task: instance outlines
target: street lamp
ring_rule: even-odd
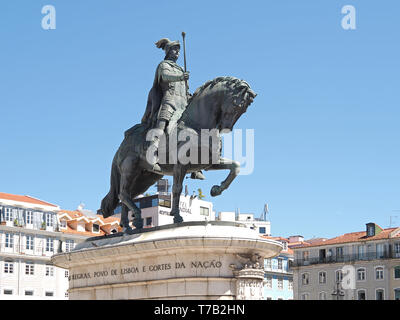
[[[336,295],[336,300],[340,300],[340,297],[344,297],[345,295],[345,293],[341,285],[341,281],[337,281],[336,283],[336,287],[331,295],[335,297]]]

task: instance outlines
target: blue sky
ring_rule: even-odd
[[[327,1],[310,0],[304,1],[193,1],[62,1],[58,0],[34,1],[7,0],[0,3],[0,143],[0,191],[34,196],[58,204],[65,209],[75,209],[81,201],[95,211],[108,190],[111,160],[123,137],[123,132],[141,119],[157,65],[163,58],[163,52],[154,46],[154,42],[164,37],[181,40],[182,30],[187,34],[187,62],[191,76],[189,83],[192,92],[207,80],[227,75],[245,79],[259,95],[234,128],[255,130],[255,169],[252,175],[238,177],[223,195],[213,199],[216,211],[249,211],[261,216],[264,203],[269,204],[273,235],[301,234],[307,237],[330,237],[347,232],[363,230],[366,223],[372,221],[388,228],[390,216],[400,216],[400,172],[399,87],[400,55],[398,14],[400,6],[396,1]],[[206,172],[207,181],[185,181],[191,190],[201,187],[208,200],[210,187],[222,181],[227,172]],[[56,30],[43,30],[41,8],[48,3],[56,7]],[[349,3],[356,8],[356,30],[343,30],[341,8]],[[183,65],[183,54],[177,62]]]

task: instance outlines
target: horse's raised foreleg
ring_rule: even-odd
[[[211,190],[210,193],[213,197],[220,195],[224,190],[228,189],[228,188],[232,182],[240,172],[240,164],[239,162],[224,158],[220,158],[219,162],[218,164],[214,164],[209,168],[205,170],[230,170],[228,177],[218,186],[219,185],[214,185]]]
[[[172,186],[173,200],[171,213],[174,217],[174,223],[180,223],[184,221],[180,215],[179,205],[181,192],[182,192],[182,186],[184,178],[186,174],[186,168],[180,164],[176,164],[174,167],[173,180],[173,188]]]

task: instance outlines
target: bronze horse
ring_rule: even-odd
[[[141,216],[141,210],[135,205],[134,200],[137,196],[143,193],[152,185],[165,175],[173,176],[173,197],[171,214],[174,218],[174,223],[179,223],[183,221],[179,211],[179,202],[184,177],[187,173],[196,172],[200,170],[220,170],[225,169],[230,170],[228,177],[219,185],[214,185],[210,192],[212,196],[217,196],[227,189],[240,170],[240,163],[221,157],[221,141],[220,132],[231,131],[235,123],[253,101],[256,95],[245,81],[232,77],[219,77],[206,83],[196,90],[190,99],[186,108],[181,115],[174,128],[169,128],[168,132],[175,132],[178,136],[181,131],[185,130],[198,139],[198,155],[206,156],[208,161],[195,161],[184,164],[179,161],[161,164],[162,174],[149,171],[145,163],[146,159],[146,134],[149,128],[144,124],[138,124],[126,132],[125,137],[114,157],[112,164],[110,190],[101,203],[101,208],[97,211],[105,217],[112,216],[117,205],[121,202],[121,225],[125,233],[130,233],[133,229],[129,226],[128,211],[133,212],[133,225],[138,229],[143,228],[143,220]],[[218,146],[210,145],[208,140],[206,144],[201,139],[201,134],[203,129],[214,130],[218,139]],[[187,146],[187,141],[177,141],[177,152]]]

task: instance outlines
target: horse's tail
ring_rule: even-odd
[[[120,186],[120,174],[117,165],[115,161],[113,161],[112,166],[110,182],[110,189],[108,193],[103,199],[101,203],[101,208],[102,209],[98,210],[98,214],[102,214],[104,218],[106,218],[114,214],[114,211],[117,206],[119,202],[119,196],[118,198]]]

